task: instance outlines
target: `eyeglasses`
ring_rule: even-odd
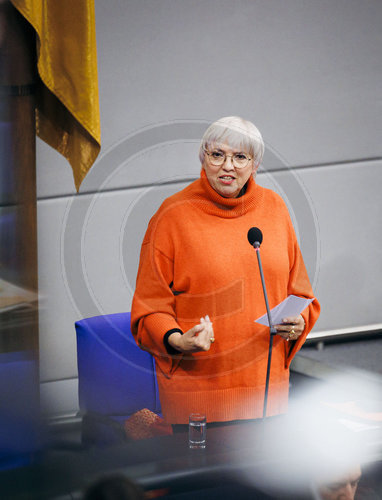
[[[224,152],[220,150],[215,150],[211,151],[204,149],[205,153],[209,156],[209,160],[212,166],[222,166],[226,161],[227,157],[232,158],[232,162],[233,166],[237,169],[241,169],[246,167],[252,158],[243,153],[236,153],[229,155]]]

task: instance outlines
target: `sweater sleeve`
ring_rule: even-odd
[[[295,342],[289,342],[290,345],[286,360],[287,368],[289,366],[293,358],[302,346],[308,334],[312,329],[320,314],[320,305],[318,301],[314,296],[313,292],[303,259],[291,221],[290,220],[292,242],[291,257],[291,261],[292,265],[290,270],[288,288],[288,295],[294,295],[305,298],[314,298],[313,302],[304,310],[301,314],[305,322],[305,328],[303,333]]]
[[[171,284],[173,280],[173,260],[168,234],[166,240],[167,248],[157,248],[155,216],[150,223],[142,245],[135,292],[132,303],[131,318],[131,329],[138,345],[155,356],[157,365],[164,376],[170,377],[182,358],[182,353],[174,353],[175,350],[169,349],[165,341],[166,333],[172,330],[181,332],[181,328],[177,322],[175,311],[175,297],[171,289]]]

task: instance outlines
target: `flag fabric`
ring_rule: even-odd
[[[12,3],[34,28],[36,32],[37,54],[37,68],[40,79],[36,92],[36,131],[37,135],[64,156],[72,166],[76,191],[100,152],[100,127],[96,45],[94,0],[11,0]]]

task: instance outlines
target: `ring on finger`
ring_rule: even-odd
[[[211,337],[210,340],[210,341],[212,344],[215,340],[215,338]]]

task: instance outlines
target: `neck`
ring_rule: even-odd
[[[203,190],[200,191],[198,205],[208,212],[215,215],[229,218],[233,217],[237,217],[244,214],[251,208],[257,204],[259,196],[261,198],[261,190],[256,184],[253,177],[251,176],[236,198],[226,198],[222,196],[212,188],[203,169],[201,171],[200,185]]]
[[[247,181],[247,182],[242,188],[237,196],[237,198],[241,197],[242,196],[246,193],[247,187],[247,185],[249,181]]]

